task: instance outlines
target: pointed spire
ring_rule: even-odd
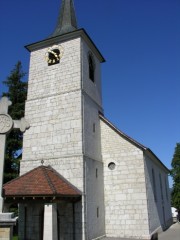
[[[52,37],[53,37],[70,32],[71,32],[77,29],[77,23],[75,13],[74,5],[73,0],[62,0],[62,3],[60,11],[58,18],[57,26],[56,27],[52,35]]]

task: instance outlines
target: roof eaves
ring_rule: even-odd
[[[153,152],[151,149],[146,147],[135,140],[124,133],[118,129],[108,120],[101,114],[99,114],[100,118],[101,119],[113,129],[120,135],[129,141],[133,144],[138,147],[142,150],[143,150],[144,153],[148,153],[152,155],[152,156],[156,158],[156,159],[160,164],[167,172],[171,172],[170,171],[162,162]]]
[[[45,178],[48,182],[50,188],[52,192],[52,194],[43,194],[43,196],[47,195],[49,196],[53,195],[58,196],[66,196],[66,194],[61,194],[57,192],[55,187],[52,182],[49,176],[48,171],[53,171],[53,174],[55,174],[65,182],[68,186],[74,190],[74,194],[70,194],[70,196],[81,196],[82,194],[83,193],[69,182],[61,175],[55,170],[50,166],[40,166],[36,168],[31,170],[28,172],[18,177],[17,178],[10,181],[3,185],[3,192],[5,189],[7,185],[8,188],[8,185],[19,180],[20,180],[28,175],[33,172],[37,170],[38,168],[43,170],[43,173]],[[21,192],[20,194],[13,194],[13,196],[22,196]],[[38,194],[30,194],[27,196],[36,196],[40,194]],[[10,197],[12,195],[6,195],[5,193],[5,195]]]
[[[17,178],[13,179],[8,182],[4,184],[3,183],[3,187],[10,184],[11,183],[18,180],[19,179],[24,177],[35,170],[41,167],[42,166],[39,166],[27,172],[22,175],[18,176]]]
[[[6,195],[2,197],[9,198],[34,198],[32,197],[37,198],[60,198],[58,197],[63,198],[70,197],[74,198],[82,196],[79,194],[55,194],[57,195],[51,194],[31,194],[27,195],[29,194],[24,195],[20,194],[16,194],[11,195]]]
[[[41,48],[48,47],[46,46],[50,46],[53,44],[58,44],[59,42],[63,42],[69,40],[74,39],[78,37],[81,37],[86,41],[90,48],[91,48],[95,51],[96,55],[101,62],[105,62],[105,60],[104,58],[98,49],[93,41],[90,37],[85,30],[86,29],[81,28],[81,29],[76,30],[72,32],[71,32],[56,36],[47,38],[44,40],[39,41],[25,46],[25,47],[29,52],[37,50]]]
[[[145,152],[146,152],[153,156],[160,164],[169,174],[170,172],[170,171],[162,162],[154,153],[150,148],[147,148]]]

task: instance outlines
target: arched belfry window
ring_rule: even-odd
[[[89,53],[88,55],[89,69],[89,79],[93,81],[94,83],[95,79],[95,63],[92,53]]]

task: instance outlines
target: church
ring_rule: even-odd
[[[76,240],[119,239],[123,238],[134,239],[142,239],[151,240],[156,233],[165,229],[171,225],[172,221],[168,180],[169,171],[153,152],[115,127],[104,114],[102,103],[101,74],[101,64],[106,61],[85,30],[78,28],[73,0],[62,0],[59,16],[54,32],[44,40],[27,45],[26,49],[30,52],[30,61],[27,99],[25,109],[25,117],[31,127],[24,133],[23,146],[23,153],[20,168],[20,176],[4,185],[4,200],[6,205],[14,203],[19,203],[19,240]]]

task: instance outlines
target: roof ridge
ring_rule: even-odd
[[[51,182],[51,178],[49,176],[47,170],[48,172],[48,168],[50,171],[49,167],[51,166],[43,166],[43,168],[42,169],[45,176],[48,182],[51,189],[54,194],[58,194],[57,193],[56,189],[52,181]]]
[[[46,166],[52,170],[50,171],[52,171],[59,177],[67,184],[71,186],[74,190],[79,192],[79,194],[82,194],[82,192],[75,186],[69,181],[58,172],[52,167],[50,165]]]

